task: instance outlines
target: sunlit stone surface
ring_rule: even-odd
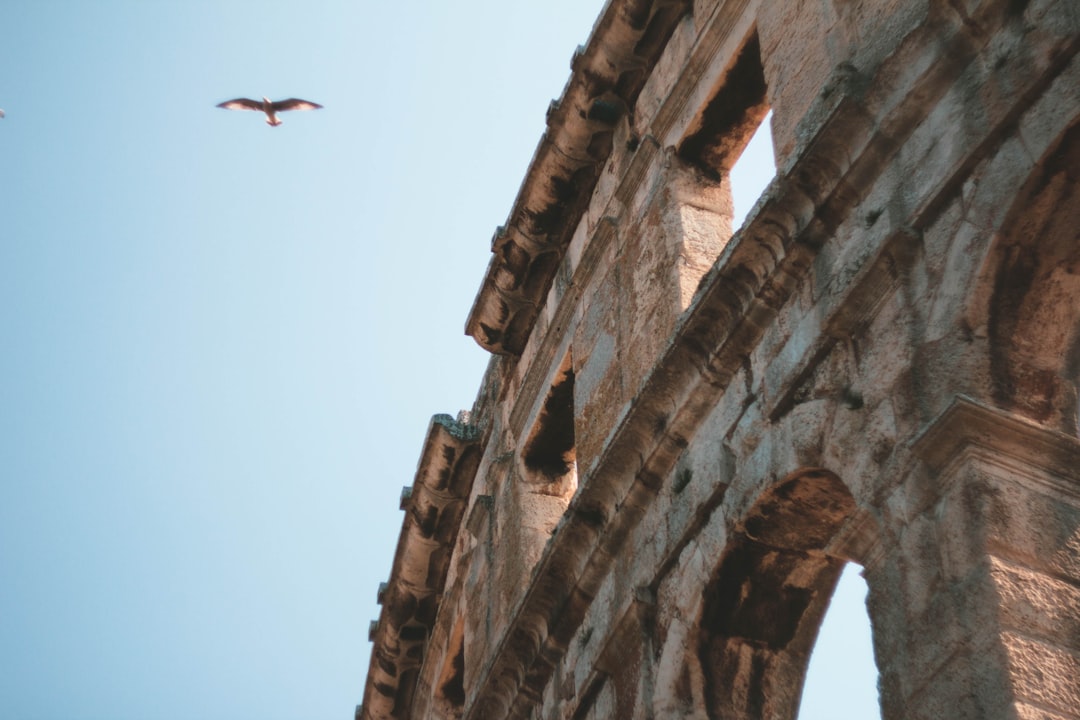
[[[412,488],[401,500],[406,517],[379,618],[359,718],[551,718],[795,718],[807,665],[833,587],[846,561],[863,568],[884,718],[1078,718],[1080,709],[1080,450],[1077,436],[1080,294],[1080,14],[1074,1],[611,0],[581,50],[506,222],[494,234],[491,260],[465,328],[494,357],[468,417],[435,419]],[[743,223],[732,223],[732,166],[769,110],[777,175]]]

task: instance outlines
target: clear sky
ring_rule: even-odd
[[[488,358],[462,329],[488,261],[490,234],[506,217],[543,128],[546,104],[562,92],[574,47],[587,39],[601,0],[482,0],[390,2],[359,0],[0,0],[0,213],[0,718],[7,720],[349,719],[363,691],[377,584],[387,578],[400,525],[399,488],[411,483],[430,415],[470,408]],[[215,109],[223,99],[303,97],[326,106],[322,111],[283,114],[284,126],[269,129],[258,114]],[[865,617],[857,584],[853,602],[839,615],[864,618],[838,634],[842,648],[866,640]],[[870,666],[870,704],[849,717],[876,715]]]

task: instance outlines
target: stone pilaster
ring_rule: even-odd
[[[912,450],[920,462],[890,501],[895,531],[876,564],[868,569],[869,599],[886,718],[1080,718],[1080,441],[1031,422],[960,397],[912,443]]]

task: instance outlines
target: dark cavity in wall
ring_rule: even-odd
[[[464,648],[459,639],[457,648],[452,657],[445,677],[440,688],[440,692],[444,700],[448,703],[453,714],[459,717],[465,701],[464,676]]]
[[[524,462],[527,470],[543,476],[537,480],[554,481],[567,474],[575,463],[574,409],[573,405],[574,373],[572,368],[567,367],[560,374],[545,400],[533,434],[529,441],[524,454]]]
[[[734,64],[728,71],[720,88],[707,104],[699,121],[699,127],[683,141],[677,152],[681,158],[705,171],[710,176],[718,178],[729,171],[768,112],[765,78],[760,53],[760,44],[756,31],[742,48]]]
[[[794,638],[803,614],[813,594],[812,588],[794,586],[787,581],[796,568],[807,560],[804,553],[786,552],[744,541],[737,549],[729,553],[721,565],[718,575],[706,590],[703,626],[709,637],[742,639],[773,650],[782,649]]]

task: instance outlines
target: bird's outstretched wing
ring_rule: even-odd
[[[263,102],[245,98],[236,98],[218,104],[216,107],[233,110],[246,110],[263,111]]]
[[[0,109],[0,118],[4,118],[5,116],[4,110]]]
[[[310,110],[321,109],[323,106],[319,104],[296,98],[291,98],[273,102],[272,106],[275,111],[302,110]]]

